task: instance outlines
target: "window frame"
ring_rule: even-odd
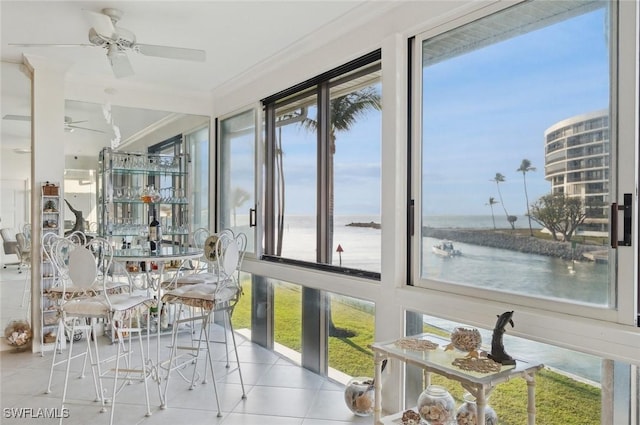
[[[215,119],[215,145],[214,150],[216,159],[215,164],[215,169],[210,171],[215,177],[215,197],[216,201],[215,205],[214,230],[219,231],[228,226],[224,221],[225,217],[224,207],[229,200],[222,197],[224,191],[222,187],[226,180],[223,174],[228,172],[221,163],[224,159],[224,152],[225,148],[223,137],[223,121],[236,118],[251,113],[253,122],[253,159],[254,177],[252,198],[254,202],[250,207],[249,228],[251,232],[247,234],[250,239],[244,258],[256,258],[262,251],[259,235],[261,235],[262,221],[259,206],[261,202],[261,194],[260,189],[263,177],[261,172],[262,156],[261,142],[262,118],[258,104],[253,104],[228,113]]]
[[[328,184],[327,165],[330,154],[327,141],[331,117],[330,105],[331,89],[345,80],[352,80],[364,75],[369,75],[382,70],[381,48],[360,57],[294,86],[262,99],[265,135],[264,180],[264,228],[262,233],[264,237],[264,253],[259,257],[265,261],[307,268],[323,272],[335,273],[379,281],[382,273],[372,271],[356,269],[328,264],[325,260],[332,255],[331,248],[327,243],[326,234],[334,229],[329,229],[330,223],[327,206],[328,201],[327,190]],[[279,256],[275,255],[275,248],[277,233],[275,222],[276,218],[275,197],[275,162],[276,158],[275,137],[277,112],[279,108],[309,95],[314,95],[318,106],[317,154],[316,201],[316,262]]]
[[[637,139],[637,122],[634,115],[638,112],[637,93],[637,82],[632,71],[637,68],[631,62],[637,60],[636,41],[631,38],[636,34],[634,19],[637,13],[632,2],[612,2],[609,20],[611,34],[610,41],[610,148],[611,152],[610,177],[610,195],[612,202],[620,202],[623,193],[635,193],[634,184],[637,179],[635,172],[638,166],[637,157],[638,153],[632,141]],[[422,235],[415,231],[410,240],[411,260],[409,285],[428,291],[436,291],[454,299],[482,299],[509,305],[548,311],[627,325],[635,325],[638,320],[636,305],[637,265],[632,260],[637,248],[622,247],[613,253],[616,266],[610,267],[611,306],[592,306],[520,294],[507,293],[476,287],[446,283],[421,277]],[[422,225],[422,127],[422,42],[431,38],[511,7],[518,7],[521,2],[505,4],[498,2],[489,5],[477,6],[459,18],[452,19],[416,35],[410,48],[409,56],[415,59],[409,65],[411,69],[411,114],[412,128],[410,153],[411,181],[410,198],[415,207],[415,212],[412,217],[413,228],[420,229]],[[637,214],[634,219],[633,247],[638,244]],[[632,159],[623,163],[617,162],[622,158]],[[633,205],[637,208],[637,197]]]

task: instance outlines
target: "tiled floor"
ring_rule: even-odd
[[[223,345],[214,344],[214,365],[222,413],[218,418],[211,380],[205,384],[199,383],[195,389],[189,390],[189,384],[175,372],[171,375],[167,409],[160,409],[158,388],[152,380],[149,384],[152,416],[145,417],[143,383],[135,382],[125,387],[118,396],[114,424],[160,425],[164,424],[285,425],[318,425],[371,424],[373,419],[354,416],[345,405],[342,385],[307,371],[275,353],[253,344],[242,336],[238,336],[239,353],[247,396],[243,401],[238,372],[232,364],[230,370],[225,367]],[[38,414],[50,413],[54,407],[59,409],[64,372],[61,365],[56,369],[51,394],[45,394],[51,362],[51,351],[43,356],[29,352],[17,352],[9,350],[0,352],[0,404],[2,408],[1,424],[57,424],[59,419],[35,418]],[[90,372],[82,379],[78,379],[82,360],[75,360],[72,367],[75,372],[70,378],[68,401],[68,418],[64,419],[64,424],[108,424],[109,413],[100,413],[100,404],[94,401],[95,393]],[[5,270],[0,275],[0,300],[3,307],[2,326],[6,326],[5,302],[14,302],[22,296],[21,276]],[[108,352],[116,349],[103,336],[101,350]],[[167,336],[161,339],[161,356],[166,354]],[[194,369],[191,364],[184,371],[187,376]],[[18,413],[26,414],[29,418],[15,418]],[[17,313],[12,308],[8,308],[11,314]],[[198,367],[200,374],[203,361]],[[150,352],[155,353],[153,344]],[[182,338],[189,338],[186,332]]]

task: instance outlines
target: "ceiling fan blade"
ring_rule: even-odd
[[[111,18],[103,13],[99,13],[84,9],[83,11],[90,22],[92,28],[100,35],[107,38],[112,39],[117,35],[117,32]]]
[[[104,134],[105,132],[101,130],[94,129],[82,127],[72,125],[68,125],[67,128],[74,129],[76,129],[90,131]]]
[[[193,61],[198,61],[202,62],[206,60],[206,52],[203,50],[184,48],[174,47],[143,44],[136,44],[135,49],[140,53],[144,55],[174,59],[188,60]]]
[[[64,48],[73,47],[97,47],[92,44],[67,44],[45,43],[7,43],[11,46],[22,47],[60,47]]]
[[[108,52],[107,56],[110,62],[114,74],[117,78],[121,78],[133,75],[134,73],[133,69],[129,60],[125,52],[117,50],[117,49],[114,45]]]
[[[87,120],[78,121],[74,121],[69,117],[65,117],[65,121],[64,123],[65,129],[78,129],[97,132],[101,133],[105,133],[104,131],[82,127],[77,126],[76,124],[87,122]],[[3,119],[7,120],[11,120],[29,122],[31,121],[31,117],[24,115],[12,115],[8,114],[3,116]]]
[[[3,119],[7,120],[24,121],[30,122],[31,121],[31,117],[30,116],[20,115],[14,115],[8,114],[3,116]]]

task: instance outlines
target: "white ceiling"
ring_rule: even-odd
[[[88,44],[88,34],[91,24],[83,10],[99,12],[106,7],[121,9],[125,14],[117,25],[133,32],[140,43],[206,50],[206,62],[193,62],[144,56],[133,52],[128,55],[136,75],[126,77],[127,83],[203,92],[210,92],[252,69],[256,69],[272,56],[314,39],[320,30],[354,21],[366,9],[368,14],[384,12],[386,2],[366,0],[318,1],[119,1],[4,1],[0,2],[1,23],[2,95],[2,114],[29,115],[29,83],[14,64],[21,63],[23,53],[72,64],[67,74],[67,79],[77,78],[116,82],[104,50],[98,47],[16,47],[9,43]],[[106,130],[101,106],[67,103],[66,114],[74,120],[87,120],[77,125]],[[30,138],[28,122],[2,120],[2,148],[28,147]],[[81,130],[68,134],[69,141],[65,141],[65,152],[76,154],[88,138],[97,138],[96,144],[108,145],[111,135]],[[141,125],[149,125],[149,120],[162,118],[163,114],[147,119],[140,115],[134,116],[140,127],[123,121],[134,115],[123,110],[119,123],[123,139],[142,130]]]

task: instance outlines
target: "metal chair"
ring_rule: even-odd
[[[63,289],[60,308],[62,323],[70,323],[72,336],[78,327],[87,331],[87,352],[91,361],[92,371],[96,385],[96,393],[102,405],[101,412],[106,412],[107,399],[104,395],[103,379],[113,379],[113,389],[111,399],[110,425],[113,421],[117,393],[123,388],[118,386],[119,377],[125,383],[135,379],[143,381],[146,404],[146,417],[151,415],[147,382],[146,358],[143,350],[142,329],[137,325],[133,326],[132,318],[136,316],[138,325],[141,313],[147,315],[153,301],[149,296],[120,293],[113,294],[107,282],[114,278],[116,272],[113,261],[113,247],[105,238],[93,238],[83,245],[74,243],[67,238],[60,238],[52,245],[54,261],[63,274],[68,272],[68,280],[74,290],[69,293]],[[104,320],[114,328],[117,341],[117,354],[111,358],[101,359],[98,338],[94,330],[97,320]],[[70,338],[62,399],[62,410],[65,406],[71,362],[74,357],[73,351],[74,339]],[[136,369],[132,368],[132,337],[137,334],[140,363]],[[110,368],[103,366],[114,361],[116,367]],[[123,274],[124,278],[131,284],[127,274]],[[125,367],[121,369],[121,360],[125,361]],[[93,339],[93,348],[89,340]],[[95,291],[100,287],[100,293]],[[88,335],[93,332],[93,338]]]
[[[55,253],[55,246],[61,237],[54,233],[45,233],[42,237],[42,243],[41,243],[44,261],[52,265],[47,272],[51,273],[52,283],[51,288],[44,288],[44,294],[52,301],[57,317],[57,329],[55,339],[49,378],[45,393],[50,395],[54,371],[56,367],[67,363],[67,359],[57,360],[57,356],[66,348],[66,340],[70,340],[79,341],[85,333],[88,338],[92,329],[88,326],[77,326],[73,335],[71,332],[71,324],[62,319],[62,315],[60,311],[59,304],[65,297],[65,288],[69,280],[68,271],[68,265],[63,257],[60,261],[55,261],[54,257]],[[86,242],[83,233],[75,232],[68,236],[69,241],[83,246]],[[82,357],[84,358],[83,365],[79,378],[85,378],[87,356],[90,352],[88,349],[83,352],[74,354],[73,359]],[[99,401],[100,397],[96,389],[96,401]],[[97,390],[97,382],[94,382],[96,388]],[[74,318],[70,320],[78,320]]]
[[[16,254],[19,258],[19,262],[18,269],[20,274],[23,268],[27,268],[27,273],[25,277],[25,281],[23,291],[23,296],[21,304],[22,308],[27,300],[29,292],[30,286],[30,274],[29,272],[31,264],[31,248],[26,237],[24,233],[17,233],[15,237],[17,243],[16,250]]]
[[[17,243],[15,239],[15,231],[9,228],[0,228],[0,234],[2,238],[3,242],[3,249],[5,255],[16,255]],[[19,262],[13,262],[11,263],[4,263],[2,268],[7,268],[8,265],[19,265]]]
[[[218,411],[218,416],[221,416],[211,351],[211,343],[224,342],[227,353],[227,367],[229,367],[228,356],[227,329],[231,334],[242,391],[242,399],[246,397],[235,336],[231,320],[233,310],[242,293],[238,277],[240,268],[246,247],[246,237],[243,233],[234,237],[231,232],[224,232],[207,239],[210,243],[215,238],[215,245],[205,250],[206,259],[215,261],[214,272],[210,272],[191,275],[204,280],[196,283],[191,281],[166,292],[161,299],[163,303],[175,305],[180,309],[173,327],[170,358],[163,366],[167,373],[165,385],[161,392],[161,405],[166,407],[169,382],[171,372],[193,362],[194,366],[190,387],[194,388],[197,375],[197,366],[201,351],[206,354],[203,383],[207,383],[207,369],[210,368]],[[177,341],[178,329],[182,323],[200,324],[199,338],[192,340],[191,346],[180,346]],[[209,333],[214,313],[222,313],[225,335],[224,341],[211,341]],[[196,309],[200,314],[181,316],[184,309]],[[183,355],[178,355],[178,350],[186,351]],[[215,252],[215,259],[211,253]]]
[[[196,247],[203,248],[203,253],[193,273],[179,276],[175,280],[174,287],[178,288],[185,285],[202,284],[215,284],[219,279],[219,270],[220,264],[218,255],[224,247],[218,244],[218,240],[235,240],[239,248],[239,253],[238,262],[236,266],[237,281],[239,282],[240,267],[243,260],[246,249],[247,241],[246,235],[241,233],[237,237],[231,229],[224,229],[216,234],[209,234],[208,229],[201,228],[196,230],[193,237]],[[225,315],[223,318],[224,340],[225,347],[228,348],[227,340],[228,334],[227,322],[230,322]],[[230,368],[229,356],[229,352],[227,348],[226,353],[226,367]]]

